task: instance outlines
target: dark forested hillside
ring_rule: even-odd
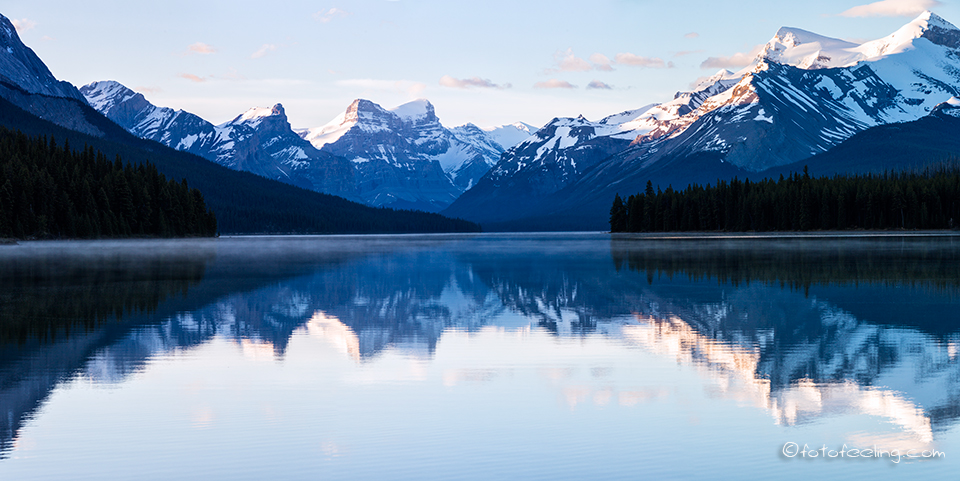
[[[717,186],[692,184],[681,192],[668,187],[664,192],[648,181],[645,192],[629,196],[626,200],[616,196],[610,211],[611,232],[718,231],[795,231],[849,229],[952,229],[960,218],[960,169],[943,167],[919,173],[892,173],[812,178],[806,171],[776,180],[766,179],[752,184],[749,180],[718,181]]]
[[[125,162],[137,165],[147,162],[154,164],[159,172],[176,181],[186,179],[190,186],[200,190],[208,207],[216,214],[220,234],[251,233],[294,233],[305,234],[340,233],[476,232],[481,228],[476,224],[435,214],[369,207],[338,197],[309,191],[248,173],[231,170],[191,154],[177,151],[155,142],[136,138],[81,101],[75,101],[88,122],[105,135],[97,137],[66,129],[39,118],[0,98],[0,126],[19,130],[31,136],[46,135],[62,143],[67,141],[75,149],[89,146],[111,159],[119,155]]]
[[[29,238],[89,238],[143,236],[212,236],[217,234],[217,222],[213,212],[209,211],[199,190],[189,188],[186,181],[167,180],[152,164],[144,163],[134,166],[121,160],[118,155],[112,163],[103,154],[89,147],[76,152],[67,145],[57,145],[55,140],[42,136],[32,137],[0,127],[0,237]]]

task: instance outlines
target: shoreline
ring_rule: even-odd
[[[621,240],[695,240],[764,239],[778,240],[789,239],[850,239],[875,238],[960,238],[960,231],[954,230],[894,231],[876,230],[878,231],[796,231],[774,232],[685,232],[611,233],[611,238]]]

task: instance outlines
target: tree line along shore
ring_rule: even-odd
[[[960,219],[960,167],[944,165],[919,172],[910,172],[812,177],[805,168],[803,173],[755,182],[735,178],[730,181],[719,180],[715,185],[692,184],[683,190],[654,188],[649,180],[644,191],[624,198],[616,195],[610,208],[610,232],[653,232],[696,231],[738,232],[755,231],[782,231],[924,229],[954,229]]]

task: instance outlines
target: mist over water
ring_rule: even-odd
[[[42,242],[0,247],[0,470],[3,479],[82,478],[100,479],[213,477],[220,478],[428,479],[688,477],[705,474],[760,478],[933,476],[955,471],[960,433],[960,244],[955,237],[895,237],[839,239],[637,239],[597,234],[427,235],[423,236],[257,237],[170,241]],[[790,458],[780,453],[786,442],[804,444],[946,451],[947,458],[890,460]]]

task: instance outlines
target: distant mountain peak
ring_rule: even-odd
[[[437,119],[434,106],[426,99],[421,98],[401,105],[389,110],[405,121],[417,121],[424,119],[436,121]]]
[[[105,81],[94,81],[80,88],[81,92],[92,107],[101,112],[109,111],[113,106],[127,101],[135,97],[140,94],[113,80]]]
[[[256,121],[268,117],[276,116],[286,118],[283,106],[277,102],[272,108],[258,107],[251,108],[236,118],[235,118],[233,122],[241,122]]]

